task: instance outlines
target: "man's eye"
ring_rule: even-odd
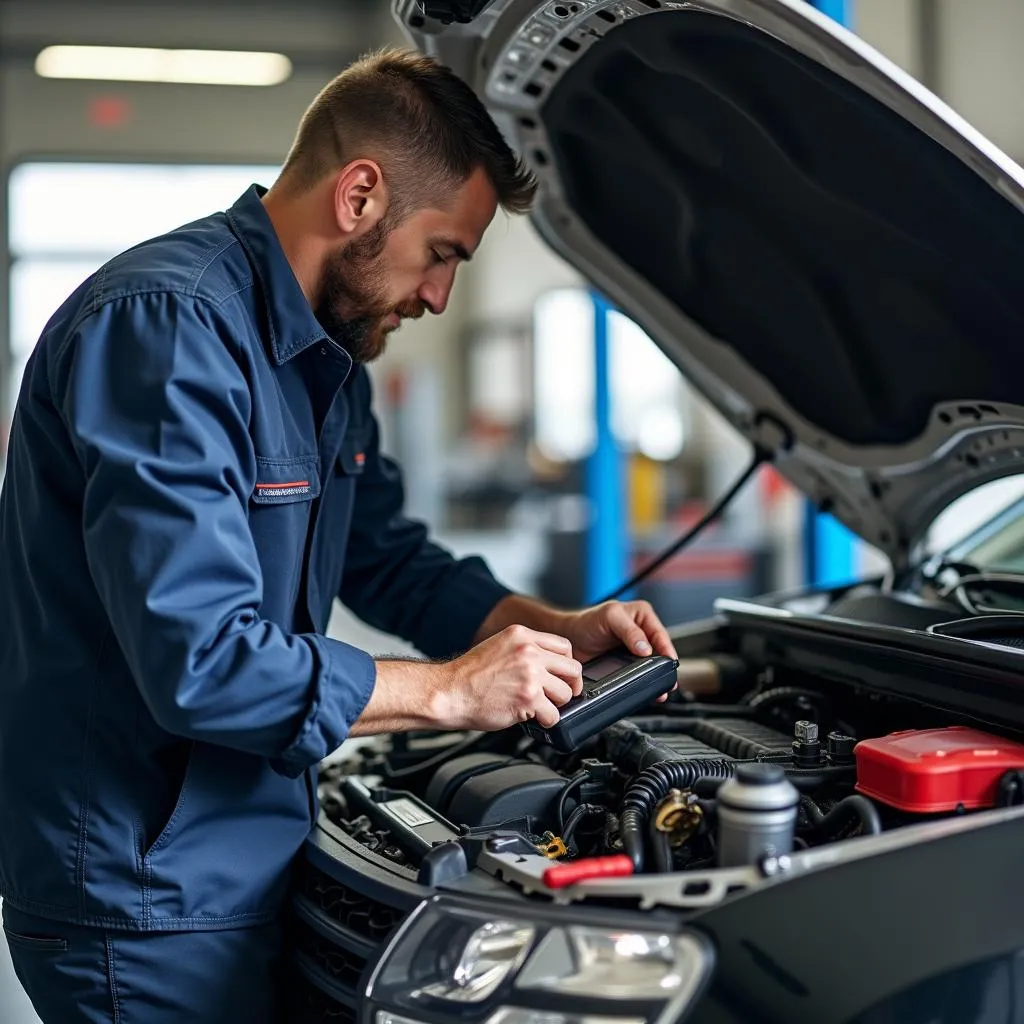
[[[446,263],[446,258],[442,254],[435,249],[431,248],[431,264]]]

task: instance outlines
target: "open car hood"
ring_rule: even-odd
[[[907,564],[934,518],[955,498],[986,481],[1020,471],[1024,431],[1024,171],[921,86],[864,43],[800,0],[550,0],[496,0],[468,22],[445,24],[435,16],[450,0],[396,0],[395,15],[419,49],[436,55],[470,82],[542,181],[533,219],[544,240],[647,331],[699,391],[747,438],[773,451],[776,466],[792,483],[901,567]]]

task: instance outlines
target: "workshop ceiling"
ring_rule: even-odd
[[[6,64],[31,62],[42,47],[53,43],[227,49],[271,49],[288,54],[296,67],[338,68],[369,47],[379,44],[390,23],[387,6],[382,0],[145,0],[94,0],[86,5],[77,0],[0,0],[0,55]]]

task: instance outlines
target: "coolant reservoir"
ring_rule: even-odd
[[[723,783],[717,791],[718,847],[719,866],[730,867],[756,863],[766,856],[787,854],[792,851],[799,796],[798,790],[786,779],[782,767],[770,764],[745,764],[737,766],[735,775]]]

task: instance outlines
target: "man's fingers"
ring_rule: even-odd
[[[511,630],[512,638],[533,643],[544,650],[568,657],[572,656],[572,645],[568,639],[554,634],[535,631],[522,626],[513,626]]]
[[[608,626],[619,640],[633,653],[639,656],[645,657],[651,655],[653,650],[647,634],[636,622],[630,610],[631,606],[623,605],[615,605],[608,610]]]
[[[651,605],[646,602],[638,602],[635,607],[635,617],[637,624],[641,627],[656,653],[678,661],[678,655],[667,631]]]
[[[543,701],[537,705],[534,711],[534,719],[542,728],[551,728],[557,724],[560,718],[560,713],[557,707],[549,701]]]
[[[570,686],[572,695],[578,695],[582,690],[582,664],[574,658],[547,652],[544,657],[544,666],[550,674],[562,680]]]
[[[622,607],[629,624],[621,627],[620,637],[634,653],[644,656],[655,653],[678,660],[678,655],[665,628],[649,603],[645,602],[636,602]],[[664,703],[668,697],[667,693],[656,699],[660,703]],[[673,690],[678,687],[678,682],[673,686]]]
[[[553,675],[548,675],[542,684],[545,696],[555,707],[560,707],[567,703],[577,693],[570,684]]]

